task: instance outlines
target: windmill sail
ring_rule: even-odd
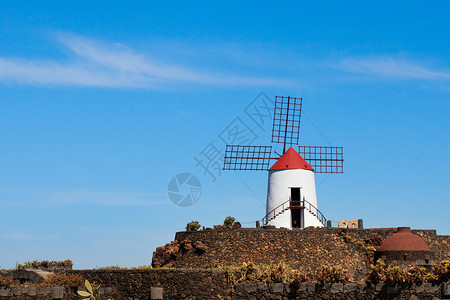
[[[290,146],[298,147],[298,152],[309,164],[313,168],[315,173],[326,173],[343,174],[343,147],[303,146],[299,146],[299,139],[300,123],[302,108],[302,98],[279,96],[275,96],[275,102],[272,135],[272,143],[279,143],[283,144],[283,155]],[[279,159],[271,156],[272,146],[227,145],[224,160],[224,170],[269,170],[270,159]]]
[[[270,162],[271,156],[271,146],[253,146],[231,145],[227,145],[224,160],[224,170],[267,170]]]
[[[272,137],[272,143],[283,143],[283,155],[287,147],[288,148],[293,145],[298,145],[299,141],[300,121],[301,117],[302,103],[302,98],[278,96],[275,97],[275,104],[273,124]]]
[[[299,150],[298,152],[312,167],[316,173],[332,173],[343,174],[343,147],[334,147],[312,146],[299,146]]]

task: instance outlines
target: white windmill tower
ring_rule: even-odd
[[[322,213],[318,210],[314,173],[343,173],[343,147],[298,146],[300,154],[291,147],[286,151],[286,146],[298,145],[302,102],[302,98],[276,96],[272,135],[272,142],[283,143],[283,154],[278,157],[272,157],[272,146],[253,146],[227,145],[224,161],[224,170],[269,170],[266,215],[262,220],[264,225],[272,225],[278,228],[305,228],[310,226],[319,227],[325,226],[326,220]],[[277,160],[269,169],[270,159]]]

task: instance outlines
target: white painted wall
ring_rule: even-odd
[[[268,182],[268,191],[266,209],[266,214],[270,212],[285,201],[289,200],[291,187],[301,187],[301,197],[313,205],[318,208],[316,194],[314,172],[310,170],[300,169],[288,169],[286,170],[273,170],[269,171]],[[282,227],[291,229],[291,213],[289,209],[268,223],[269,225],[273,225],[278,228]],[[316,216],[312,215],[306,208],[304,211],[304,227],[312,226],[316,227],[318,226],[323,227],[323,224],[318,220]]]

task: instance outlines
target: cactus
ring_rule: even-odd
[[[189,222],[185,229],[187,230],[189,225],[190,229],[190,230],[195,231],[197,231],[201,226],[198,221],[194,221],[194,220],[190,222]]]
[[[230,216],[229,216],[227,217],[226,217],[224,221],[224,225],[226,225],[230,226],[235,222],[235,218]]]

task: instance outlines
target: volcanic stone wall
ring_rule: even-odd
[[[147,269],[145,270],[79,270],[69,271],[73,273],[80,273],[91,282],[101,284],[104,291],[103,298],[119,300],[140,299],[161,299],[161,298],[152,298],[152,288],[157,287],[162,289],[162,299],[257,299],[441,299],[450,297],[450,285],[445,283],[436,285],[430,283],[416,284],[370,284],[362,282],[356,283],[327,283],[323,284],[311,283],[290,284],[284,283],[238,283],[233,287],[228,280],[227,271],[214,269]],[[0,288],[0,299],[10,300],[27,299],[32,300],[36,299],[41,300],[59,299],[63,300],[74,299],[74,291],[70,289],[61,287],[19,287],[15,288]]]
[[[226,271],[222,270],[178,269],[152,269],[150,270],[92,270],[72,271],[72,272],[81,274],[91,282],[98,283],[106,287],[112,287],[112,292],[105,297],[117,300],[126,299],[150,299],[151,291],[151,287],[159,287],[163,288],[163,299],[219,299],[218,295],[223,297],[228,295],[228,287]]]
[[[450,258],[450,235],[436,235],[436,230],[412,230],[413,233],[421,237],[435,253],[436,257],[441,260]]]
[[[180,248],[180,253],[166,266],[181,268],[212,268],[222,265],[240,265],[245,262],[264,263],[277,263],[282,261],[296,268],[313,270],[325,264],[334,265],[340,265],[348,269],[355,280],[361,280],[366,276],[369,266],[373,259],[373,253],[370,246],[377,248],[386,237],[395,233],[397,229],[345,229],[333,228],[331,229],[299,230],[268,229],[206,230],[176,233],[175,240],[181,244],[189,243],[193,244],[201,242],[206,250],[201,252],[195,251],[184,251]],[[441,260],[450,257],[449,236],[437,236],[435,230],[413,230],[413,233],[417,234],[424,239],[435,253],[436,260]]]
[[[391,285],[381,283],[374,285],[363,283],[330,283],[326,284],[304,283],[298,285],[281,283],[251,283],[247,284],[238,284],[233,295],[233,299],[347,299],[438,299],[448,299],[448,288],[447,284],[433,285],[429,283],[420,284],[399,284]]]

